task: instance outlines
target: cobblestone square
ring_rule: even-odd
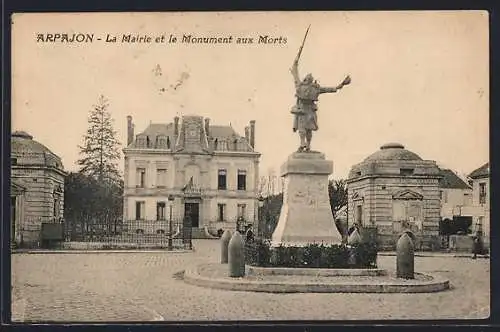
[[[46,321],[67,322],[198,321],[289,320],[351,320],[420,319],[487,318],[490,313],[490,259],[476,259],[437,254],[424,257],[415,257],[415,271],[442,275],[450,280],[451,289],[445,292],[421,294],[280,294],[224,291],[189,285],[174,277],[175,273],[197,264],[219,261],[219,240],[194,240],[195,251],[190,253],[146,252],[126,253],[12,254],[12,320],[33,322]],[[379,258],[379,267],[394,271],[396,256],[381,256]]]

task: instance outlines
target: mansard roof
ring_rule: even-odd
[[[252,152],[254,151],[247,139],[247,138],[237,133],[231,125],[215,125],[210,124],[208,136],[202,128],[202,140],[204,139],[208,141],[208,145],[217,150],[215,146],[223,141],[225,141],[232,144],[237,142],[243,146],[242,151]],[[160,136],[166,136],[168,139],[168,147],[173,149],[176,145],[175,126],[173,122],[168,123],[150,123],[143,132],[137,133],[132,142],[128,147],[131,148],[142,148],[143,146],[137,142],[137,139],[142,136],[146,136],[148,148],[154,148],[157,143],[157,138]],[[184,116],[180,119],[178,126],[179,135],[182,135],[184,128],[184,118],[188,121],[192,121],[192,119],[198,118],[200,119],[195,121],[202,121],[202,116]],[[204,124],[201,125],[204,128]]]

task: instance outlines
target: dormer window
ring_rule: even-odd
[[[156,148],[159,149],[166,149],[167,147],[167,140],[166,136],[162,135],[159,135],[156,140]]]
[[[136,144],[138,148],[147,148],[147,136],[143,135],[138,135],[136,139]]]

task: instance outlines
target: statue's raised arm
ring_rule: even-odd
[[[300,47],[297,55],[290,70],[294,78],[294,82],[296,87],[300,84],[301,81],[298,70],[298,65],[301,54],[310,28],[310,24],[307,29],[302,43]]]
[[[290,70],[294,79],[294,83],[297,88],[298,84],[299,86],[301,81],[299,74],[298,69],[298,62],[296,59],[293,64]]]
[[[343,88],[343,86],[347,85],[351,83],[351,79],[349,75],[345,77],[345,78],[338,86],[334,87],[320,87],[320,91],[319,92],[320,94],[325,93],[334,93]]]

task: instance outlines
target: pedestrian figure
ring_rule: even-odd
[[[251,228],[250,226],[246,232],[246,242],[252,242],[254,239],[254,234]]]
[[[359,233],[359,228],[357,223],[355,223],[348,229],[347,236],[350,236],[354,230],[358,230]]]
[[[478,235],[475,235],[473,238],[473,255],[472,259],[476,259],[478,254],[480,250],[480,239]]]

